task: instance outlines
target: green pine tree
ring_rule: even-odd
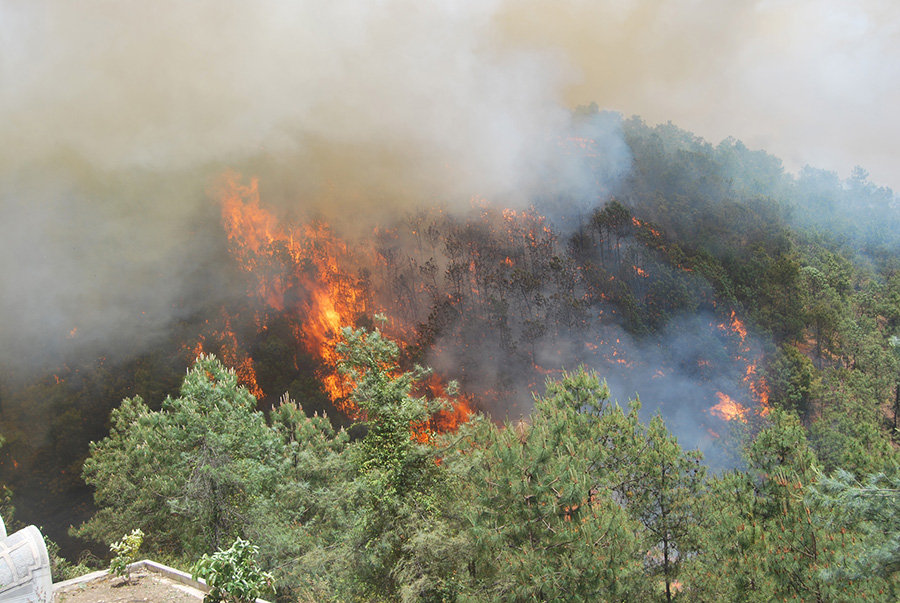
[[[345,328],[337,350],[341,357],[339,369],[353,389],[350,398],[363,413],[366,435],[349,449],[350,458],[357,471],[351,502],[353,509],[348,530],[341,542],[344,559],[340,569],[353,579],[345,582],[350,596],[389,601],[454,601],[458,590],[457,569],[464,556],[465,538],[447,523],[447,475],[440,463],[439,452],[426,429],[427,419],[445,403],[413,395],[415,388],[430,371],[417,366],[411,371],[402,371],[398,365],[399,347],[376,330]]]
[[[705,490],[705,467],[701,464],[702,456],[699,451],[683,451],[674,436],[668,432],[661,417],[657,413],[642,434],[642,448],[637,456],[638,462],[633,468],[633,474],[623,493],[627,502],[627,511],[642,525],[641,538],[647,551],[646,564],[651,576],[661,576],[665,602],[671,602],[683,588],[679,575],[682,564],[699,551],[700,532],[704,527],[704,515],[699,504]]]
[[[469,477],[476,498],[470,516],[471,534],[477,546],[476,559],[470,565],[472,596],[477,600],[572,602],[633,600],[646,590],[641,576],[641,557],[636,536],[638,526],[625,511],[610,484],[618,481],[618,473],[636,460],[637,404],[627,413],[609,402],[609,391],[595,374],[580,370],[548,384],[546,395],[537,399],[530,419],[500,427],[484,425],[476,443],[477,460]]]
[[[272,491],[279,478],[281,448],[278,438],[267,426],[263,414],[255,410],[256,401],[245,388],[238,386],[236,375],[212,356],[202,356],[187,373],[178,398],[166,398],[159,412],[150,411],[140,398],[126,399],[111,415],[111,435],[91,445],[91,455],[84,464],[83,477],[88,484],[94,486],[98,513],[75,532],[80,535],[111,543],[132,529],[140,528],[146,535],[145,541],[149,549],[169,554],[194,556],[225,545],[254,525],[252,509],[259,499]]]
[[[843,533],[850,532],[849,542],[838,552],[835,565],[823,570],[824,577],[834,580],[848,579],[857,582],[869,580],[873,576],[884,577],[884,587],[895,601],[900,595],[900,519],[900,478],[895,467],[890,475],[883,473],[870,475],[860,482],[848,471],[838,470],[831,476],[821,476],[818,485],[811,492],[811,498],[830,509],[833,514],[832,524]]]

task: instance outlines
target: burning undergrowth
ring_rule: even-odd
[[[429,388],[440,396],[447,379],[459,380],[463,394],[452,400],[454,409],[435,419],[432,427],[450,429],[477,408],[498,419],[515,419],[529,412],[532,392],[540,392],[546,379],[583,363],[603,374],[622,403],[639,394],[648,412],[659,409],[686,444],[708,448],[728,422],[767,412],[766,385],[757,367],[762,354],[735,309],[722,307],[707,280],[665,259],[665,235],[612,199],[565,234],[537,210],[503,209],[476,197],[464,213],[434,207],[410,211],[363,234],[347,235],[326,222],[297,214],[279,213],[266,205],[258,180],[227,172],[210,193],[219,205],[230,254],[246,283],[247,305],[239,317],[223,310],[188,349],[214,351],[234,364],[246,385],[265,399],[276,399],[283,391],[264,391],[254,371],[253,349],[275,337],[292,372],[314,371],[332,404],[350,417],[355,414],[337,370],[334,348],[342,326],[370,326],[373,314],[382,313],[391,318],[383,331],[403,344],[406,362],[432,365],[437,372]]]

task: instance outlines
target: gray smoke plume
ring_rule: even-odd
[[[182,311],[213,296],[229,294],[217,270],[222,251],[215,206],[207,191],[226,167],[260,178],[262,195],[269,206],[339,219],[338,227],[366,230],[413,204],[435,201],[466,206],[472,194],[524,204],[556,158],[556,141],[571,119],[560,95],[574,74],[562,56],[545,49],[505,48],[493,25],[497,2],[281,2],[159,2],[137,5],[101,0],[80,3],[12,1],[0,3],[0,82],[0,140],[0,219],[7,230],[0,241],[0,307],[3,362],[20,368],[36,361],[58,362],[74,351],[133,348],[150,343]],[[578,185],[577,173],[557,183],[558,190]]]

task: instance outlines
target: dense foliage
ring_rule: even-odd
[[[81,531],[102,538],[139,525],[158,555],[192,558],[226,538],[249,536],[261,544],[263,566],[272,572],[284,600],[435,601],[766,601],[797,598],[820,601],[865,600],[900,594],[892,519],[897,497],[896,478],[874,476],[868,485],[854,484],[844,471],[826,480],[796,412],[775,409],[746,443],[746,469],[707,477],[700,453],[683,450],[658,416],[643,424],[637,400],[624,409],[611,400],[607,386],[583,368],[550,383],[529,417],[500,426],[480,417],[444,436],[417,431],[440,402],[412,395],[422,369],[404,373],[396,363],[400,349],[379,332],[347,329],[340,347],[341,366],[365,415],[366,434],[353,442],[285,401],[269,423],[248,404],[249,395],[214,357],[201,357],[186,377],[181,398],[167,401],[156,413],[127,400],[115,413],[120,427],[94,448],[84,474],[95,486],[102,509]],[[234,413],[256,429],[226,419]]]
[[[209,592],[204,596],[203,603],[253,603],[268,591],[272,580],[271,574],[260,570],[256,562],[259,547],[239,538],[227,549],[217,551],[211,555],[204,554],[192,568],[192,579],[202,578],[209,587]]]

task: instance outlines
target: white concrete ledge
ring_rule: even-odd
[[[171,567],[149,560],[143,560],[130,564],[129,568],[133,571],[141,569],[158,574],[173,581],[201,592],[198,598],[202,599],[202,595],[210,590],[204,580],[193,580],[189,574]],[[108,575],[109,570],[101,570],[65,581],[53,584],[53,593],[62,592],[80,584],[84,584]],[[270,603],[262,599],[256,599],[256,603]]]
[[[108,574],[108,570],[100,570],[71,579],[53,584],[53,593],[64,590],[68,590],[70,587],[75,586],[101,578]]]

